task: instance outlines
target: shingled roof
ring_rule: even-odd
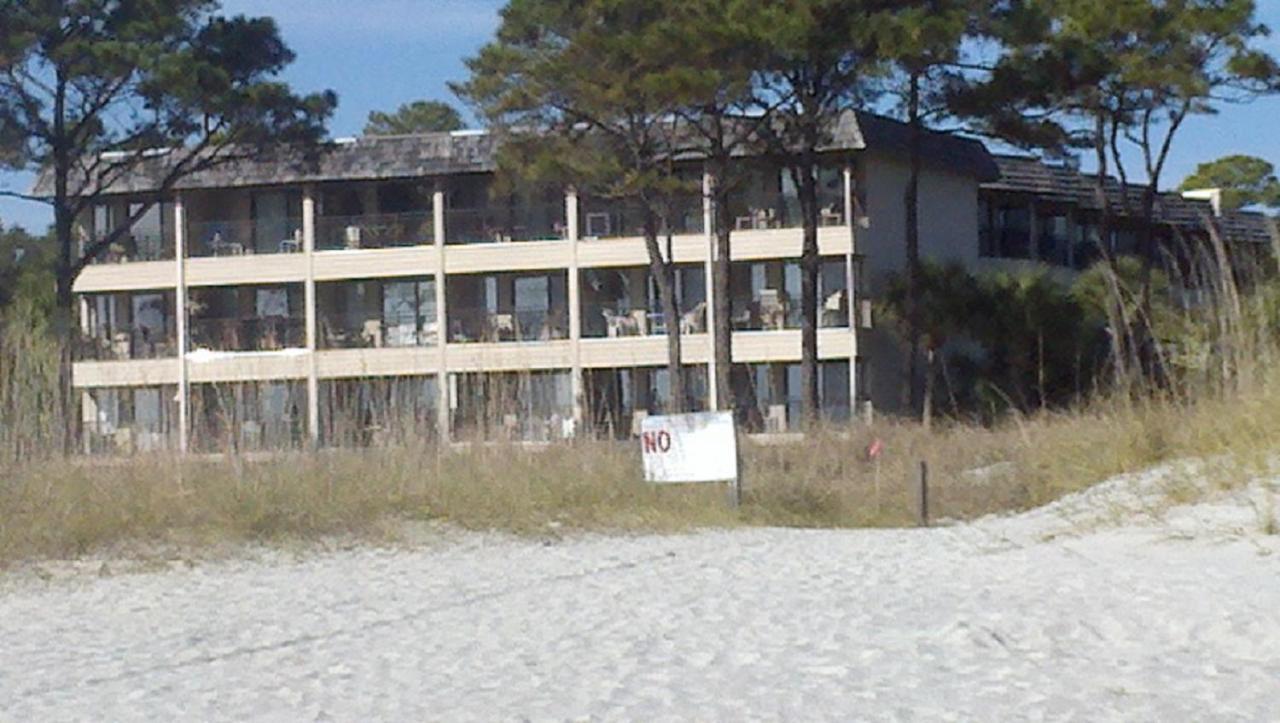
[[[1097,175],[1085,173],[1064,165],[1050,164],[1031,156],[997,155],[995,159],[999,172],[999,178],[981,185],[984,190],[1033,195],[1038,199],[1073,205],[1083,209],[1100,210],[1095,188]],[[1212,204],[1208,200],[1186,198],[1179,193],[1163,192],[1157,198],[1156,211],[1158,222],[1188,229],[1203,229],[1205,218],[1214,218],[1227,238],[1265,243],[1270,242],[1273,219],[1264,214],[1246,211],[1228,211],[1215,218]],[[1105,180],[1105,188],[1114,213],[1123,216],[1125,195],[1130,208],[1140,208],[1144,187],[1134,184],[1124,185],[1109,175]]]
[[[365,137],[329,142],[301,150],[280,151],[268,157],[226,163],[182,178],[175,187],[179,190],[276,185],[320,182],[417,178],[454,174],[493,172],[497,139],[483,130],[398,136]],[[824,150],[835,152],[868,150],[906,156],[909,140],[909,128],[901,122],[864,113],[846,113],[831,128],[831,141]],[[997,166],[981,142],[944,133],[928,132],[923,143],[926,165],[972,176],[982,181],[999,177]],[[140,193],[157,190],[163,177],[165,157],[159,154],[111,185],[109,192],[121,194]],[[37,182],[32,194],[42,196],[51,195],[52,184],[47,171]]]

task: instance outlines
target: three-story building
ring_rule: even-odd
[[[563,189],[500,193],[495,187],[494,139],[480,131],[338,140],[294,158],[228,164],[186,178],[80,275],[76,283],[83,329],[73,382],[81,392],[86,445],[92,451],[262,449],[284,445],[370,443],[393,437],[508,437],[541,441],[580,434],[629,436],[639,416],[660,410],[669,395],[665,334],[679,326],[690,408],[715,407],[711,285],[712,213],[726,213],[733,228],[731,301],[735,376],[761,429],[786,430],[799,418],[801,224],[797,197],[788,172],[763,158],[742,158],[742,178],[729,209],[714,209],[698,194],[668,216],[663,245],[677,266],[678,320],[661,314],[636,207]],[[886,274],[902,269],[908,134],[901,123],[852,113],[834,132],[821,172],[820,383],[824,415],[846,419],[865,403],[896,398],[898,383],[890,350],[881,373],[874,339],[860,339],[869,319],[864,302]],[[979,186],[999,178],[994,160],[977,141],[930,133],[921,186],[922,253],[970,264],[979,257]],[[78,227],[86,241],[115,228],[158,192],[144,172],[121,179]],[[696,182],[703,169],[690,163],[684,171]]]

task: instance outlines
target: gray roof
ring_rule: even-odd
[[[973,177],[982,182],[994,181],[1000,178],[1002,172],[995,159],[980,140],[943,132],[927,131],[921,143],[926,165],[936,169],[947,169]],[[868,150],[905,158],[910,155],[911,128],[908,124],[882,116],[859,113],[857,119]]]
[[[365,137],[325,143],[305,149],[278,151],[266,157],[225,163],[186,177],[177,183],[176,189],[226,188],[320,182],[417,178],[455,174],[493,172],[497,139],[483,130],[399,136]],[[908,148],[908,127],[901,122],[864,113],[846,113],[833,126],[827,152],[868,150],[905,156]],[[984,181],[998,177],[997,166],[981,142],[944,133],[928,132],[923,143],[926,166],[949,169]],[[109,193],[130,194],[157,190],[164,172],[164,156],[157,156],[111,185]],[[50,195],[52,183],[47,172],[39,178],[32,192],[36,195]]]
[[[981,185],[984,190],[1032,195],[1038,199],[1067,204],[1090,210],[1100,210],[1095,189],[1097,175],[1084,173],[1068,166],[1048,163],[1033,157],[1000,155],[995,157],[999,170],[999,179]],[[1214,217],[1213,205],[1207,200],[1185,198],[1180,193],[1163,192],[1157,197],[1156,212],[1158,221],[1183,228],[1203,229],[1205,217]],[[1265,243],[1270,241],[1272,219],[1264,214],[1247,211],[1228,211],[1215,219],[1227,238]],[[1136,184],[1123,185],[1114,177],[1106,176],[1105,188],[1114,213],[1123,216],[1126,195],[1130,208],[1141,208],[1143,187]]]
[[[369,180],[426,177],[439,175],[493,171],[494,139],[489,134],[476,132],[454,132],[402,136],[366,137],[330,142],[303,149],[283,149],[257,158],[220,163],[215,167],[186,176],[176,184],[175,189],[225,188],[305,183],[338,180]],[[164,155],[146,160],[130,173],[111,185],[109,193],[127,194],[154,191],[160,186],[165,169]],[[33,193],[38,196],[51,194],[51,182],[47,170],[37,181]]]

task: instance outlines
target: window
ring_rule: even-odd
[[[1024,205],[1001,206],[996,212],[995,247],[996,255],[1000,257],[1022,259],[1031,257],[1030,218],[1030,208]]]
[[[1064,266],[1069,265],[1071,246],[1069,219],[1065,214],[1059,214],[1040,215],[1037,220],[1039,237],[1037,246],[1038,256],[1043,262]]]

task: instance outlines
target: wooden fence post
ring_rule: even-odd
[[[918,523],[920,527],[929,527],[928,482],[928,465],[926,461],[921,460],[919,468],[918,490],[919,497]]]

